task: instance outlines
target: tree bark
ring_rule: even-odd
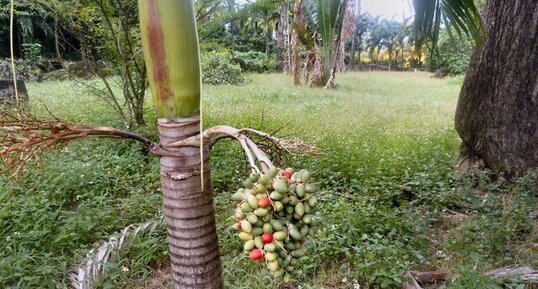
[[[266,45],[265,49],[266,57],[268,60],[271,58],[271,49],[272,33],[272,29],[271,29],[269,16],[265,16],[268,17],[265,19],[266,37]]]
[[[214,214],[213,200],[211,189],[208,152],[204,153],[204,187],[201,186],[201,172],[200,149],[195,147],[166,148],[167,144],[181,140],[200,133],[199,117],[174,121],[159,119],[158,123],[161,145],[173,154],[161,156],[161,181],[164,198],[164,210],[167,224],[169,240],[169,250],[171,259],[172,275],[175,289],[218,289],[223,288],[222,270]]]
[[[352,39],[350,51],[350,55],[349,70],[353,71],[354,69],[355,63],[356,45],[356,35],[353,35],[351,41]]]
[[[301,60],[300,53],[302,45],[301,41],[298,34],[297,28],[292,24],[291,52],[290,63],[291,72],[293,79],[293,85],[301,85]],[[293,22],[297,24],[294,25],[303,25],[305,20],[302,10],[302,0],[297,0],[294,5],[294,18]],[[307,81],[305,78],[305,84]]]
[[[462,140],[462,152],[460,156],[460,164],[465,164],[468,156],[484,161],[485,165],[498,173],[503,173],[509,177],[523,174],[528,169],[538,167],[538,2],[534,0],[491,0],[487,3],[484,19],[488,33],[484,43],[474,53],[461,91],[456,113],[456,128]]]
[[[287,56],[286,49],[288,45],[287,41],[289,32],[288,25],[288,13],[289,9],[288,2],[283,2],[279,9],[279,15],[278,25],[276,33],[277,41],[277,51],[278,71],[282,71],[287,70],[288,65],[289,67]]]
[[[56,58],[60,61],[62,57],[61,57],[59,41],[59,29],[58,22],[56,19],[54,22],[54,32],[55,46]]]
[[[345,45],[348,38],[353,38],[356,30],[357,25],[356,9],[355,10],[356,1],[350,0],[350,1],[344,1],[345,7],[342,8],[345,9],[344,13],[344,17],[342,30],[339,37],[341,42],[338,45],[339,49],[337,51],[337,63],[336,67],[338,72],[344,72],[347,68],[345,64],[345,54],[346,56]]]
[[[354,10],[353,8],[355,25],[352,34],[352,40],[350,52],[350,58],[349,69],[351,70],[355,70],[357,44],[360,45],[360,43],[357,38],[358,31],[359,27],[359,23],[361,15],[361,0],[355,0],[354,2],[353,0],[354,6]],[[360,56],[360,50],[359,52],[359,58]]]
[[[404,44],[402,41],[400,45],[401,47],[401,66],[402,70],[404,68],[405,60],[404,54],[405,50]]]
[[[388,71],[391,71],[392,63],[392,58],[393,50],[392,45],[391,43],[388,47],[388,57],[389,55],[388,64]]]

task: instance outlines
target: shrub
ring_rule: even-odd
[[[24,43],[26,44],[22,44],[23,50],[24,58],[32,64],[35,64],[41,60],[41,53],[42,55],[41,48],[42,46],[38,43]]]
[[[429,63],[432,70],[435,70],[443,68],[447,69],[450,75],[460,75],[465,74],[469,65],[470,59],[473,49],[471,42],[467,39],[463,38],[461,39],[457,38],[453,39],[445,35],[442,35],[439,43],[438,54],[434,54],[433,58],[429,59]]]
[[[213,84],[236,84],[243,83],[245,79],[241,74],[241,69],[239,65],[231,63],[231,56],[229,52],[219,52],[214,51],[210,52],[207,52],[202,55],[202,74],[203,72],[202,80],[204,83]]]
[[[236,52],[233,61],[239,64],[243,70],[247,71],[260,73],[272,71],[276,70],[276,62],[272,59],[268,59],[264,53],[257,51],[250,51],[246,52]]]

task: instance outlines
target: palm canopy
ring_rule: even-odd
[[[418,48],[429,41],[432,45],[432,49],[434,49],[438,40],[441,27],[443,24],[448,28],[453,28],[459,36],[465,35],[474,40],[475,43],[480,43],[485,35],[485,29],[478,10],[473,0],[413,0],[415,15],[414,29],[415,31],[415,43]]]

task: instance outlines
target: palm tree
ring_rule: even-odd
[[[356,51],[358,52],[358,56],[357,63],[360,65],[361,62],[360,57],[363,47],[363,37],[368,31],[370,23],[371,17],[372,16],[368,13],[363,13],[358,17],[358,21],[356,25],[356,29],[354,37],[355,43],[352,42],[352,54],[354,57]],[[353,44],[355,44],[355,47],[353,47]],[[350,64],[352,63],[354,62],[350,62]]]
[[[212,196],[211,192],[209,166],[207,155],[198,146],[168,147],[172,144],[200,134],[200,60],[193,4],[191,0],[139,0],[140,23],[145,60],[147,65],[154,105],[158,115],[158,127],[162,146],[166,148],[161,155],[161,181],[164,198],[164,208],[168,229],[172,274],[175,288],[222,288],[223,284],[221,263],[216,231]]]
[[[320,83],[313,83],[314,85],[323,86],[331,89],[334,85],[337,61],[337,55],[339,51],[340,40],[345,13],[347,4],[347,0],[306,0],[303,5],[305,17],[309,30],[316,36],[316,41],[321,47],[322,71]]]
[[[398,44],[400,47],[400,57],[401,61],[400,66],[404,68],[405,62],[405,54],[404,56],[406,45],[406,41],[409,45],[409,41],[412,34],[411,27],[409,23],[411,18],[404,18],[404,20],[396,36]]]
[[[465,34],[476,40],[477,46],[472,57],[459,99],[455,117],[456,128],[462,140],[459,167],[464,170],[482,164],[507,177],[521,175],[530,169],[538,167],[538,154],[536,150],[538,142],[538,58],[538,2],[534,0],[488,0],[483,15],[484,24],[472,0],[414,0],[416,14],[415,29],[418,47],[429,39],[435,45],[442,21],[460,34]]]
[[[279,9],[283,1],[279,0],[259,0],[248,4],[244,12],[250,18],[254,25],[254,26],[263,30],[263,34],[265,41],[265,51],[267,59],[271,59],[271,47],[273,44],[273,30],[280,18]]]
[[[381,38],[381,44],[387,47],[389,60],[388,61],[388,70],[390,71],[392,66],[393,58],[394,53],[397,45],[398,45],[398,38],[400,30],[401,30],[402,24],[396,21],[383,20],[381,23],[382,31]]]
[[[452,28],[461,36],[464,34],[468,37],[472,38],[476,43],[480,43],[484,33],[482,21],[478,11],[473,1],[469,0],[436,0],[432,1],[424,0],[414,0],[415,19],[414,24],[415,42],[416,50],[420,51],[422,46],[429,43],[429,48],[430,58],[437,50],[437,44],[439,39],[439,35],[442,25]]]
[[[164,212],[166,218],[174,288],[205,289],[219,289],[223,287],[222,268],[217,236],[210,175],[209,154],[212,145],[224,136],[234,138],[240,142],[247,155],[252,172],[260,173],[273,165],[265,153],[258,148],[255,143],[245,136],[246,132],[257,134],[267,139],[277,140],[266,134],[249,129],[239,130],[225,126],[217,126],[202,132],[200,122],[200,68],[198,40],[192,0],[139,0],[140,21],[143,47],[154,104],[158,117],[158,128],[160,135],[160,146],[152,151],[160,156],[161,170],[161,185],[164,198]]]
[[[356,52],[358,47],[359,53],[359,63],[360,65],[361,40],[364,29],[365,19],[364,15],[361,15],[361,6],[362,0],[354,0],[354,8],[353,12],[354,18],[354,26],[353,31],[351,36],[351,40],[349,68],[351,70],[355,70],[356,56]]]
[[[217,126],[202,132],[200,122],[200,61],[197,32],[192,0],[139,0],[140,23],[144,53],[154,104],[158,117],[158,128],[160,135],[160,145],[152,147],[153,153],[160,156],[161,172],[161,185],[164,198],[164,210],[167,226],[172,274],[175,289],[185,288],[194,289],[218,289],[223,288],[222,268],[217,236],[210,175],[209,152],[214,143],[224,137],[230,137],[239,141],[248,158],[252,172],[259,173],[270,168],[272,164],[265,153],[259,149],[255,143],[245,136],[246,132],[260,135],[264,138],[280,142],[267,134],[249,129],[239,130],[225,126]]]
[[[386,30],[382,23],[379,16],[373,17],[370,16],[368,20],[368,33],[366,41],[366,46],[368,50],[369,56],[372,62],[378,60],[379,53],[383,45],[383,41],[386,36]]]

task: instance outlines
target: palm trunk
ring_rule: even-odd
[[[337,60],[336,63],[336,70],[339,72],[344,72],[346,67],[345,64],[345,41],[344,36],[343,34],[340,38],[340,42],[338,46],[339,47],[337,52],[336,53]]]
[[[205,288],[218,289],[223,287],[221,263],[214,217],[213,199],[211,189],[208,154],[204,158],[204,188],[201,187],[201,160],[199,147],[187,147],[168,149],[174,155],[162,156],[160,161],[161,167],[161,184],[164,197],[164,210],[168,229],[169,249],[172,266],[172,275],[175,289],[200,289]],[[199,117],[169,121],[161,118],[158,123],[161,145],[165,146],[173,142],[179,141],[200,133]]]
[[[461,91],[456,113],[456,128],[463,142],[462,146],[460,167],[466,169],[477,160],[483,160],[488,167],[499,173],[504,173],[508,176],[524,174],[529,169],[538,168],[538,155],[537,151],[538,137],[538,2],[534,0],[488,0],[484,17],[488,33],[484,43],[474,53]]]
[[[279,11],[280,16],[279,18],[276,36],[277,36],[277,51],[278,71],[287,71],[289,66],[287,56],[286,50],[288,35],[288,10],[289,12],[288,2],[285,2],[280,6]]]
[[[293,79],[293,85],[301,85],[301,58],[299,54],[301,49],[302,43],[299,37],[298,33],[297,28],[292,25],[292,29],[291,50],[291,56],[290,60],[291,72]],[[296,0],[294,7],[294,18],[293,22],[299,25],[304,25],[304,21],[305,23],[302,7],[303,0]],[[306,61],[308,64],[308,56]],[[307,81],[305,78],[305,84]]]
[[[198,41],[193,4],[191,0],[139,0],[140,23],[146,65],[156,111],[159,118],[158,125],[163,153],[161,153],[161,185],[164,197],[164,208],[168,229],[172,274],[175,289],[223,289],[222,269],[219,252],[211,190],[208,157],[208,152],[204,153],[204,159],[202,163],[200,148],[196,146],[169,146],[169,144],[200,134],[200,122],[199,118],[201,89]]]
[[[357,38],[358,26],[360,18],[361,4],[361,0],[356,0],[352,3],[354,3],[353,16],[354,14],[354,24],[355,24],[351,35],[351,39],[352,41],[350,51],[350,58],[349,69],[354,71],[355,67],[356,61],[355,57],[357,49]]]
[[[401,53],[401,67],[404,68],[404,61],[405,63],[404,53],[405,49],[404,51],[404,45],[402,42],[401,48],[402,46]]]

